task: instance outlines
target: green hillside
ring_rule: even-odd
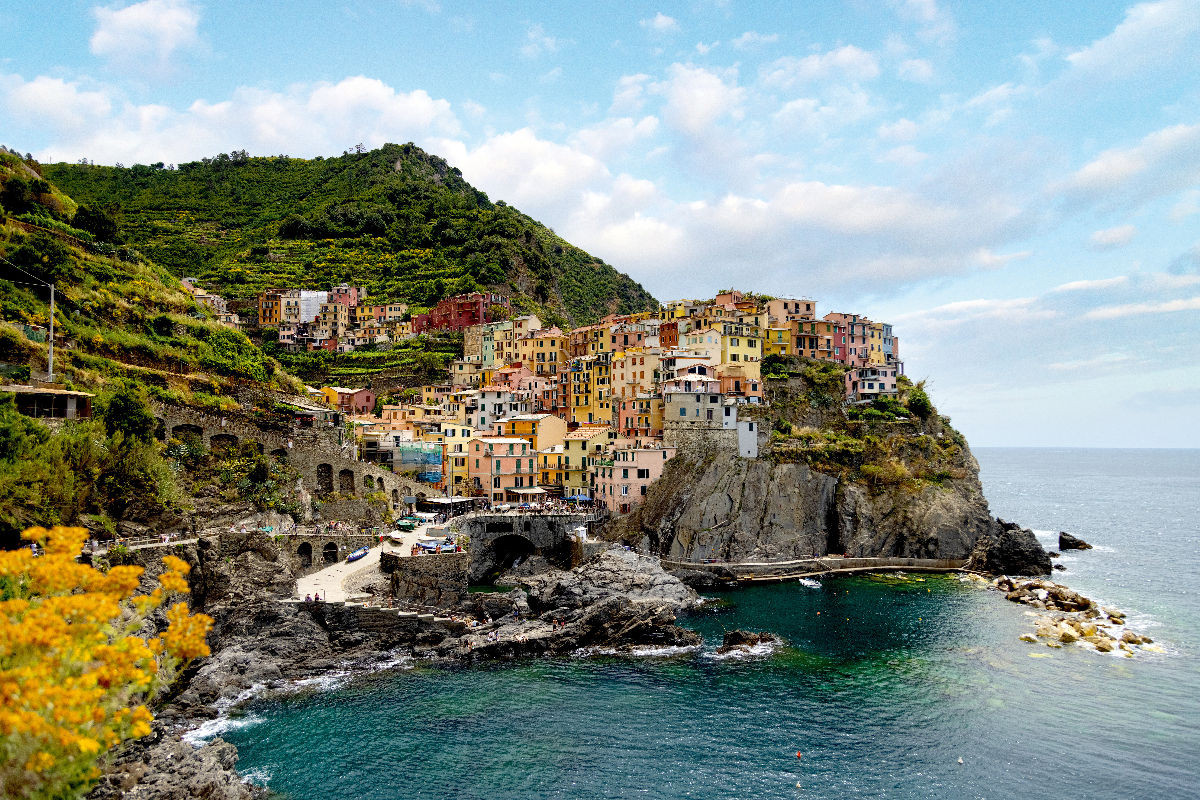
[[[115,232],[104,225],[102,212],[76,202],[43,176],[39,166],[0,149],[0,369],[8,379],[23,380],[47,367],[46,329],[50,319],[48,290],[43,282],[56,283],[55,329],[60,346],[55,351],[55,377],[76,388],[98,389],[131,377],[161,399],[217,406],[233,401],[221,396],[232,383],[246,379],[283,388],[298,388],[300,384],[242,333],[215,322],[168,271],[129,248],[110,241]]]
[[[243,151],[168,168],[161,164],[117,167],[62,163],[43,166],[45,176],[80,203],[108,210],[128,243],[178,276],[195,276],[228,299],[250,298],[266,287],[323,288],[344,282],[365,286],[372,298],[425,307],[453,294],[485,287],[510,293],[519,311],[533,311],[552,322],[581,325],[613,312],[626,313],[656,307],[656,301],[638,283],[564,240],[533,219],[469,186],[456,168],[410,144],[389,146],[330,158],[248,157]]]

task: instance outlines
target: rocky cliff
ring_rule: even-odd
[[[979,480],[979,467],[964,438],[931,408],[916,414],[896,399],[845,410],[833,399],[841,381],[829,365],[800,364],[788,379],[767,381],[767,404],[747,409],[771,435],[760,438],[760,458],[746,459],[729,452],[682,450],[668,465],[663,477],[652,486],[641,508],[609,525],[609,536],[670,559],[693,561],[771,561],[844,553],[854,556],[968,559],[982,540],[975,560],[993,570],[1032,573],[1050,572],[1049,560],[1034,538],[1016,526],[1002,525],[992,517]]]
[[[776,463],[767,458],[743,459],[733,454],[720,454],[706,460],[676,458],[648,496],[645,505],[617,527],[622,536],[642,549],[680,560],[766,561],[846,552],[854,556],[882,556],[967,559],[977,538],[991,531],[994,524],[979,483],[973,457],[970,477],[913,491],[878,491],[869,485],[826,474],[799,463]]]

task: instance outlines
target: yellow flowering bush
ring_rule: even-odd
[[[165,569],[152,593],[135,596],[143,568],[117,565],[104,573],[76,560],[87,534],[84,528],[30,528],[21,535],[43,551],[36,558],[30,548],[0,552],[0,798],[47,798],[81,797],[99,777],[98,762],[102,754],[122,741],[149,735],[152,716],[146,705],[160,688],[168,687],[187,661],[210,654],[204,640],[213,622],[209,616],[190,613],[186,602],[175,602],[165,613],[170,626],[160,635],[147,640],[134,634],[147,615],[176,595],[187,594],[189,564],[174,556],[163,557]]]

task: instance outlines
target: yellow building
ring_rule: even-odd
[[[768,327],[763,340],[763,357],[770,355],[785,356],[792,354],[792,328],[788,327]]]
[[[760,326],[728,322],[721,324],[721,352],[720,363],[741,365],[745,367],[746,376],[755,379],[761,378],[760,366],[763,350]]]
[[[616,436],[609,426],[584,426],[567,434],[564,440],[562,470],[564,496],[580,494],[591,496],[590,466],[603,455],[606,446]]]
[[[565,490],[564,445],[560,444],[538,452],[539,474],[539,485],[554,493],[568,494]]]
[[[610,372],[612,380],[611,397],[614,402],[623,398],[633,397],[640,394],[653,392],[656,386],[661,359],[660,353],[654,349],[635,348],[615,353],[612,359]]]
[[[538,451],[562,444],[567,433],[567,424],[565,420],[551,414],[522,414],[497,420],[494,424],[496,436],[525,439]]]
[[[535,331],[517,341],[517,359],[538,376],[556,375],[569,370],[568,345],[568,336],[559,328],[554,327],[545,330]]]
[[[873,365],[884,365],[887,361],[884,349],[884,340],[883,323],[872,322],[868,324],[869,342],[868,364]]]
[[[572,421],[582,424],[599,424],[608,425],[612,418],[611,404],[610,365],[607,353],[595,356],[590,356],[574,359],[571,368],[571,386],[570,409]]]

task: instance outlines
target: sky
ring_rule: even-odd
[[[705,297],[726,286],[818,300],[818,310],[860,313],[895,325],[907,374],[927,381],[937,406],[978,446],[1200,447],[1200,0],[1066,3],[912,0],[795,3],[698,0],[680,3],[456,3],[445,0],[381,0],[372,3],[119,0],[115,4],[14,2],[0,6],[0,142],[44,161],[178,163],[241,148],[254,155],[333,156],[356,146],[411,141],[445,158],[494,200],[505,200],[642,283],[660,300]]]

